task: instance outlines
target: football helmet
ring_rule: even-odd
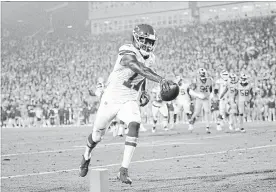
[[[147,24],[139,24],[133,30],[133,32],[132,36],[133,36],[132,40],[133,44],[140,52],[143,56],[147,56],[152,52],[154,51],[156,44],[157,39],[155,29],[154,31],[153,27]]]
[[[237,83],[238,79],[237,75],[234,73],[230,73],[229,75],[230,79],[230,82],[233,84]]]
[[[201,80],[205,80],[207,76],[207,70],[203,68],[199,68],[198,70],[198,74],[199,74]]]
[[[241,85],[245,85],[248,84],[248,76],[246,74],[242,73],[240,77],[240,79]]]
[[[221,78],[225,81],[228,81],[229,77],[229,73],[225,70],[223,70],[220,74]]]

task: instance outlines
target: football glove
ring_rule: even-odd
[[[140,106],[143,107],[147,105],[149,103],[150,99],[150,95],[145,91],[143,91],[140,98]]]

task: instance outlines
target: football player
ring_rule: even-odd
[[[227,95],[225,94],[222,98],[221,96],[227,85],[229,81],[229,73],[225,70],[223,70],[220,74],[220,80],[219,78],[216,82],[216,87],[218,87],[219,91],[219,95],[220,99],[219,104],[219,113],[217,125],[217,129],[218,131],[222,130],[223,122],[225,120],[226,116],[226,111],[227,99],[226,101]]]
[[[168,131],[168,107],[166,102],[162,101],[161,97],[160,96],[160,86],[156,87],[152,90],[152,96],[153,100],[152,105],[153,125],[152,129],[152,133],[155,133],[156,131],[156,126],[158,118],[158,113],[160,113],[163,117],[163,121],[162,125],[164,130],[167,131]]]
[[[121,138],[124,134],[125,126],[124,127],[124,122],[119,120],[119,119],[115,117],[111,122],[109,126],[110,130],[113,134],[113,137],[120,136]],[[95,95],[101,99],[102,96],[104,92],[105,86],[104,79],[101,77],[99,77],[97,81]]]
[[[177,82],[179,86],[179,94],[174,103],[175,103],[175,116],[174,118],[176,122],[177,116],[177,115],[182,114],[186,114],[189,124],[189,130],[191,131],[193,130],[193,126],[190,121],[192,116],[191,106],[192,98],[204,98],[204,96],[203,94],[192,89],[192,83],[189,79],[185,78],[186,79],[178,78],[177,77]]]
[[[237,119],[238,111],[237,106],[238,82],[238,76],[234,73],[230,73],[229,76],[230,80],[225,89],[222,93],[220,97],[220,99],[224,97],[225,94],[227,94],[226,100],[227,102],[227,111],[229,115],[229,129],[232,131],[237,125]]]
[[[250,102],[251,99],[253,99],[253,93],[252,88],[249,83],[248,78],[248,76],[244,74],[241,74],[237,89],[238,89],[238,102],[239,124],[239,128],[236,128],[236,131],[241,131],[243,134],[245,131],[245,130],[243,126],[244,119],[244,115],[246,111],[247,110],[245,110],[247,106]]]
[[[206,133],[210,134],[210,129],[211,113],[210,98],[210,94],[212,91],[212,79],[209,77],[207,77],[207,70],[203,68],[200,68],[198,71],[198,76],[196,80],[196,88],[195,86],[196,91],[201,93],[204,96],[196,98],[195,105],[195,111],[191,118],[192,119],[188,122],[193,125],[196,119],[202,111],[202,109],[204,110],[206,121]],[[191,126],[190,125],[189,130],[191,130],[194,128]]]
[[[141,88],[146,79],[159,83],[162,88],[162,91],[167,92],[171,91],[170,86],[173,82],[165,79],[152,70],[151,66],[155,63],[155,57],[153,53],[157,39],[155,30],[150,25],[144,24],[140,24],[135,27],[132,34],[132,44],[126,44],[120,47],[116,62],[112,71],[109,76],[104,92],[102,95],[99,108],[98,108],[94,123],[92,132],[87,139],[87,145],[83,154],[79,172],[80,177],[86,176],[88,172],[88,167],[90,163],[92,151],[100,141],[112,119],[116,116],[126,124],[128,131],[126,136],[125,145],[122,164],[117,177],[122,183],[131,184],[132,182],[128,174],[128,169],[137,144],[141,119],[139,98],[142,98],[145,93]]]

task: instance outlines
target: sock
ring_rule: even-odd
[[[127,136],[126,138],[125,145],[124,154],[123,156],[122,167],[127,168],[129,167],[131,161],[135,150],[137,145],[138,138],[134,137]]]
[[[176,123],[177,118],[177,114],[174,114],[173,118],[174,116],[174,123]]]
[[[91,151],[96,147],[97,143],[93,141],[92,137],[92,133],[88,136],[87,143],[87,147],[86,145],[84,156],[85,160],[87,160],[91,158]]]

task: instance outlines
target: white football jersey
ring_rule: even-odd
[[[145,65],[145,66],[150,67],[155,63],[155,57],[152,52],[146,60],[145,60],[139,51],[131,44],[125,44],[119,48],[119,53],[113,70],[109,76],[104,93],[102,99],[118,103],[124,103],[128,101],[137,101],[140,95],[141,86],[146,79],[142,76],[134,72],[130,69],[120,64],[121,60],[124,55],[132,55],[136,56],[137,60]]]
[[[229,79],[228,81],[226,81],[221,78],[216,81],[216,85],[218,85],[219,92],[219,96],[220,98],[222,94],[226,88],[228,84]],[[223,98],[226,98],[227,97],[227,93],[226,93]]]
[[[187,101],[191,100],[191,97],[188,92],[189,87],[191,84],[191,82],[187,80],[183,80],[181,85],[179,87],[179,94],[177,98],[175,99],[178,100],[183,100]]]

